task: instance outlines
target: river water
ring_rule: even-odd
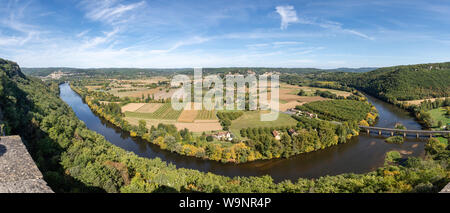
[[[79,119],[83,121],[88,128],[102,135],[113,144],[126,150],[133,152],[142,157],[153,158],[157,157],[180,168],[186,168],[228,176],[251,176],[270,175],[277,182],[285,179],[296,180],[300,178],[315,178],[326,175],[335,175],[345,173],[363,173],[371,171],[383,165],[385,153],[392,150],[398,150],[405,156],[424,156],[424,139],[407,138],[404,144],[399,145],[385,143],[383,136],[361,134],[357,137],[352,138],[349,142],[318,151],[299,155],[286,159],[263,160],[240,164],[223,163],[191,157],[183,156],[165,150],[161,150],[158,146],[137,138],[133,138],[127,133],[95,115],[83,101],[81,97],[70,88],[69,84],[60,84],[60,96],[74,111]],[[420,125],[406,111],[372,97],[368,96],[369,100],[379,111],[380,118],[375,126],[384,127],[393,127],[397,122],[401,122],[409,129],[421,129]]]

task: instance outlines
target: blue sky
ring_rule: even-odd
[[[157,68],[247,66],[270,67],[309,67],[326,68],[383,66],[450,61],[450,1],[380,0],[367,1],[361,0],[321,1],[270,1],[198,0],[188,1],[156,0],[152,1],[88,0],[81,1],[69,0],[0,0],[0,57],[16,61],[23,67],[149,67]]]

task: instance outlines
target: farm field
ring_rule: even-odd
[[[147,127],[147,128],[151,128],[151,126],[156,126],[160,123],[167,124],[173,124],[178,130],[187,129],[190,131],[199,133],[204,132],[209,132],[222,130],[222,127],[218,121],[216,120],[207,121],[203,120],[195,120],[194,122],[190,123],[181,122],[177,122],[177,120],[152,119],[141,118],[137,117],[126,117],[125,119],[133,125],[137,125],[139,124],[139,120],[143,120],[146,121]]]
[[[222,129],[222,127],[217,119],[215,111],[201,110],[173,110],[170,103],[149,103],[145,104],[139,103],[130,103],[123,107],[127,110],[125,113],[125,119],[133,125],[138,125],[139,120],[145,120],[149,129],[152,126],[156,126],[160,123],[167,124],[173,124],[180,130],[186,128],[193,132],[200,132],[217,131]]]
[[[157,125],[158,123],[171,124],[175,125],[178,129],[182,129],[186,128],[193,132],[214,131],[221,130],[222,128],[216,115],[216,110],[181,110],[179,111],[173,110],[170,103],[131,103],[122,107],[122,112],[124,112],[127,120],[134,124],[138,124],[138,120],[146,120],[148,126]],[[300,105],[307,103],[325,100],[329,99],[313,95],[316,90],[326,90],[334,93],[338,95],[347,96],[352,93],[337,90],[308,87],[303,87],[282,83],[279,88],[280,106],[279,110],[282,112]],[[169,98],[176,89],[172,89],[168,92],[163,88],[159,88],[148,89],[137,85],[159,82],[156,80],[128,80],[122,81],[118,80],[114,80],[114,84],[119,85],[117,88],[112,88],[111,93],[117,93],[118,96],[135,97],[140,97],[150,95],[156,99],[163,98]],[[245,112],[243,116],[232,122],[230,130],[237,135],[240,129],[250,127],[264,127],[290,125],[295,125],[296,121],[288,115],[280,112],[278,120],[270,122],[260,122],[260,111],[251,111]],[[312,96],[298,96],[297,93],[302,89]],[[121,89],[129,89],[134,91],[116,92]],[[267,96],[270,98],[270,91]]]
[[[198,112],[197,110],[183,110],[183,111],[180,115],[178,119],[178,122],[186,122],[190,123],[194,122],[195,118],[196,119]]]
[[[230,127],[231,132],[232,132],[236,135],[240,135],[240,129],[251,127],[272,127],[289,126],[296,125],[297,123],[298,122],[289,115],[284,113],[279,113],[279,116],[277,120],[273,121],[261,121],[260,118],[261,111],[246,111],[242,116],[233,121],[232,120],[232,125]]]
[[[143,94],[146,99],[148,95],[152,96],[156,99],[166,99],[171,97],[172,95],[176,90],[177,89],[167,89],[162,87],[158,87],[158,88],[149,89],[145,88],[126,88],[134,91],[119,92],[119,91],[125,89],[123,88],[116,88],[112,89],[108,92],[114,95],[122,98],[125,97],[130,97],[141,98]]]
[[[121,108],[122,112],[134,112],[146,104],[144,103],[130,103],[126,105]]]
[[[135,111],[135,112],[146,113],[152,113],[156,111],[158,109],[164,104],[161,103],[148,103],[144,105],[136,110]]]
[[[196,120],[217,120],[216,112],[213,110],[200,110],[197,114]]]
[[[167,85],[161,85],[154,88],[150,87],[150,85],[154,85],[160,82],[167,82],[170,80],[165,77],[160,77],[156,76],[148,79],[123,80],[115,79],[109,79],[111,82],[109,88],[108,93],[122,98],[124,97],[128,97],[141,98],[143,95],[146,99],[148,96],[152,96],[156,99],[163,99],[170,98],[173,93],[176,89],[169,89]]]
[[[431,115],[432,119],[433,117],[434,122],[433,126],[437,127],[439,121],[441,121],[443,125],[446,125],[450,123],[450,117],[449,117],[445,115],[446,113],[445,109],[442,107],[428,111]]]
[[[102,86],[86,86],[86,88],[90,91],[102,88]]]
[[[132,112],[129,111],[125,112],[126,117],[136,117],[146,119],[161,119],[174,120],[178,119],[178,118],[182,112],[181,110],[178,111],[173,109],[170,103],[165,103],[152,113]]]
[[[440,97],[442,98],[432,98],[426,99],[414,100],[406,101],[402,101],[402,103],[406,103],[412,105],[420,105],[420,103],[424,101],[429,100],[432,102],[433,102],[438,99],[443,100],[445,99],[445,97]],[[450,98],[450,97],[446,97],[449,98]]]
[[[156,126],[160,123],[167,124],[173,124],[177,123],[176,120],[172,120],[154,119],[149,119],[137,117],[125,117],[125,120],[129,122],[130,124],[135,125],[139,125],[139,120],[143,120],[146,121],[147,127],[147,128],[151,128],[151,126]]]
[[[313,96],[316,90],[324,90],[329,91],[338,95],[348,96],[352,93],[347,92],[329,89],[316,88],[312,87],[302,87],[283,83],[280,84],[279,95],[280,103],[279,107],[280,111],[285,111],[290,108],[294,108],[295,106],[300,105],[307,103],[317,101],[326,100],[328,99],[318,96]],[[312,96],[299,96],[297,95],[302,88],[305,91],[309,94]],[[272,94],[269,92],[268,97]]]
[[[213,120],[209,122],[199,121],[195,121],[192,123],[188,123],[176,122],[174,125],[180,130],[185,128],[188,129],[193,132],[206,132],[217,131],[222,130],[222,126],[220,124],[217,120],[215,121]]]

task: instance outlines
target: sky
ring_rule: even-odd
[[[251,0],[247,1],[231,0],[129,0],[0,0],[0,58],[16,61],[21,67],[67,67],[90,68],[115,67],[160,68],[223,67],[304,67],[327,68],[350,67],[374,67],[450,61],[450,1],[380,0],[287,1]]]

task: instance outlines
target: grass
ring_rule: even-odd
[[[173,109],[170,103],[166,103],[157,109],[155,112],[151,113],[128,112],[124,114],[128,117],[135,117],[145,119],[158,119],[175,120],[179,117],[182,111],[180,110],[178,111]]]
[[[446,112],[444,108],[442,107],[440,108],[439,108],[428,111],[431,115],[434,121],[434,126],[437,127],[439,121],[442,121],[442,124],[445,125],[449,124],[450,122],[450,117],[447,117],[445,114]]]
[[[289,126],[296,125],[297,121],[290,116],[290,115],[282,113],[279,113],[279,116],[277,120],[273,121],[261,121],[260,118],[260,111],[246,111],[242,116],[232,122],[232,124],[230,127],[231,132],[232,132],[237,136],[241,135],[240,134],[240,129],[251,127],[272,127]]]
[[[397,151],[390,151],[386,153],[385,160],[386,163],[393,163],[399,160],[400,158],[401,160],[401,154]]]
[[[447,139],[443,137],[437,137],[438,140],[442,143],[446,145],[448,145],[448,139]]]
[[[287,86],[282,84],[280,90],[280,91],[283,90],[289,91],[285,94],[296,95],[301,91],[299,90],[303,90],[306,92],[307,96],[315,96],[315,92],[318,90],[324,91],[328,91],[335,94],[339,96],[348,96],[352,93],[346,91],[338,90],[333,89],[316,87],[306,86],[297,86],[293,87],[292,85]]]

